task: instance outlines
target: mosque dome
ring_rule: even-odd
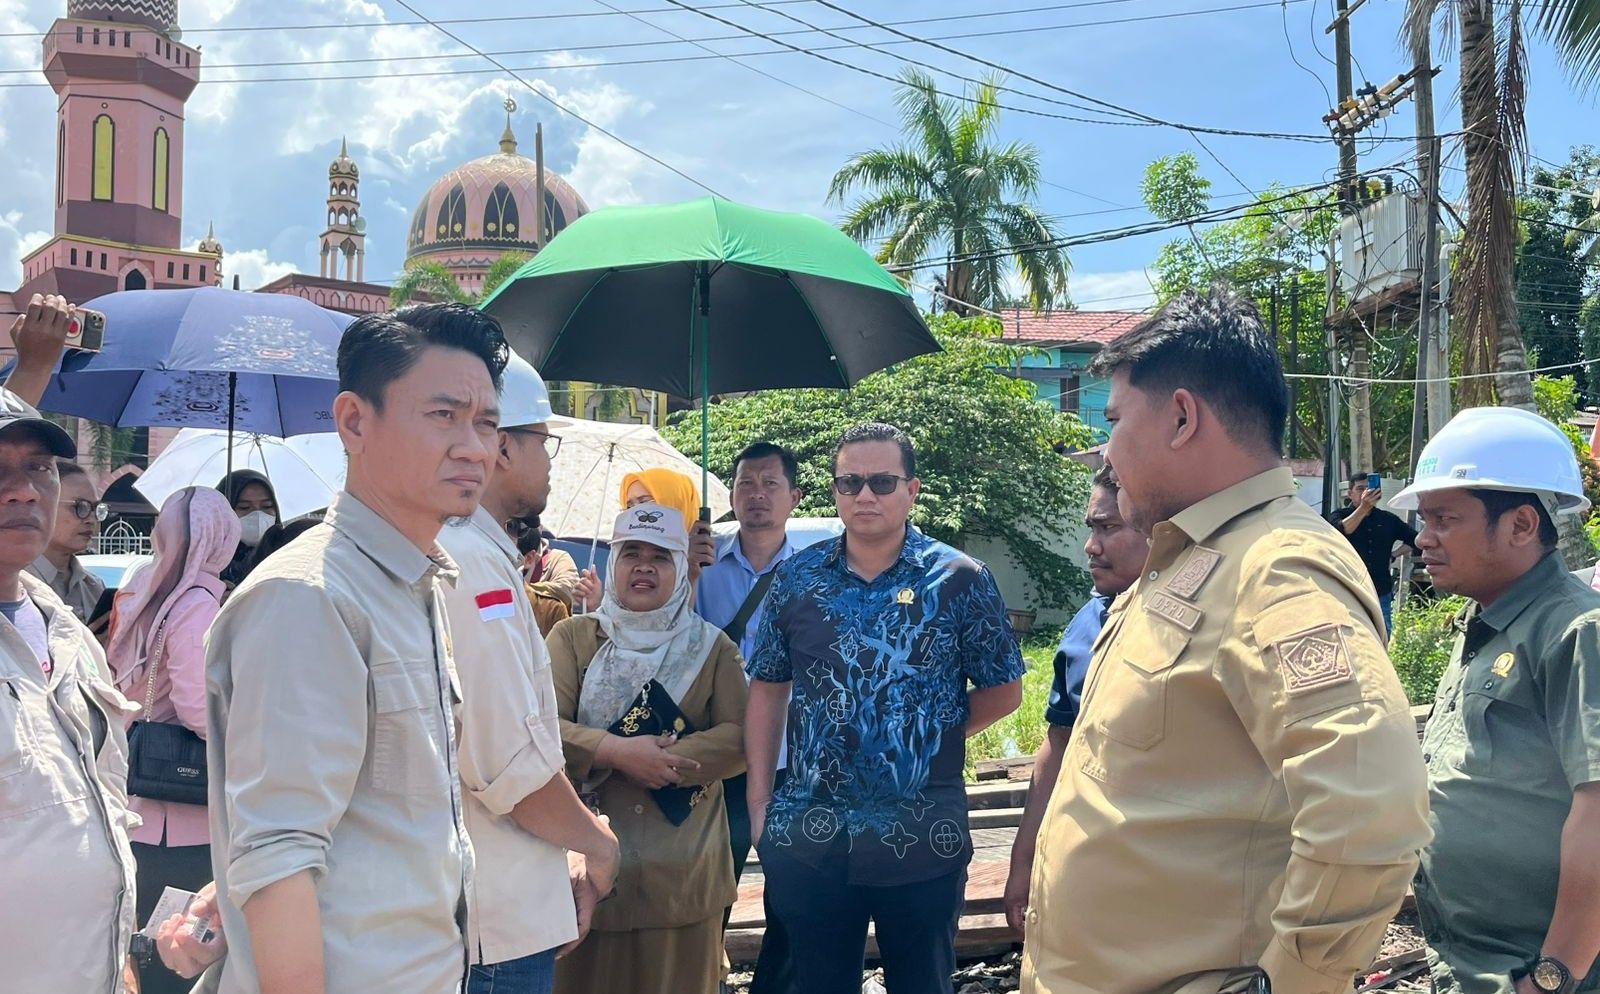
[[[332,161],[329,168],[329,178],[334,179],[343,177],[356,179],[359,175],[359,171],[355,163],[349,155],[346,140],[341,138],[341,149],[337,158]]]
[[[505,252],[535,253],[539,247],[534,238],[537,195],[536,161],[517,152],[517,141],[508,124],[500,142],[500,152],[469,161],[436,180],[416,206],[408,231],[406,260],[438,261],[447,268],[459,272],[483,270]],[[546,168],[544,182],[544,244],[590,209],[567,180]]]

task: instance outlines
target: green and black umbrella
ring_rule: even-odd
[[[867,375],[903,359],[940,350],[907,289],[849,237],[815,216],[769,211],[710,197],[673,205],[601,209],[577,220],[492,294],[481,306],[500,321],[513,348],[535,365],[546,379],[600,382],[660,391],[702,402],[702,455],[709,445],[706,403],[711,395],[767,389],[851,386]]]

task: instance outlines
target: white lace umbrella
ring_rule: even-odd
[[[559,537],[597,539],[610,537],[612,524],[621,508],[619,499],[621,480],[627,473],[653,468],[668,468],[698,480],[701,466],[671,446],[652,426],[568,419],[568,423],[552,430],[563,439],[552,466],[551,495],[540,524]],[[702,496],[716,520],[731,509],[728,489],[716,476],[709,476],[708,493]]]
[[[267,435],[234,433],[231,470],[249,469],[263,474],[271,484],[283,522],[327,506],[345,482],[346,457],[337,433],[325,432],[282,438]],[[183,428],[133,485],[153,506],[160,508],[170,495],[188,486],[216,487],[229,472],[228,432],[224,429]]]

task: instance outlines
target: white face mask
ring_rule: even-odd
[[[246,515],[240,519],[241,529],[241,540],[244,545],[254,548],[259,544],[267,529],[277,523],[273,515],[265,511],[257,510]]]

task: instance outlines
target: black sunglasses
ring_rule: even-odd
[[[893,493],[902,481],[909,481],[909,477],[886,473],[877,473],[866,477],[856,474],[847,474],[834,477],[833,486],[836,492],[842,495],[853,496],[860,494],[864,486],[869,487],[874,494],[881,496]]]

